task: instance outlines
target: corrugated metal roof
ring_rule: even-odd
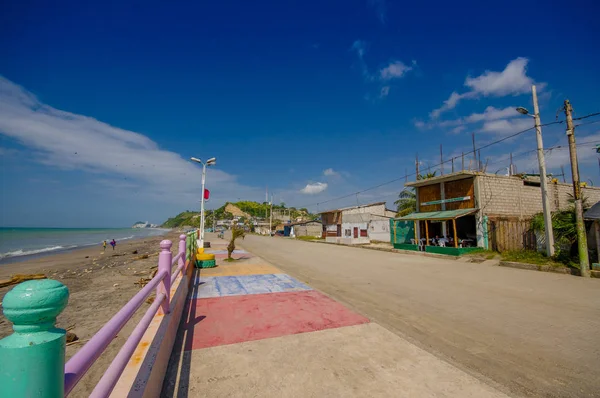
[[[443,220],[454,219],[468,215],[474,213],[479,209],[472,208],[470,209],[464,209],[452,210],[429,212],[423,212],[413,213],[403,217],[397,218],[394,220]]]
[[[583,217],[584,215],[584,219],[591,220],[600,220],[600,202],[594,204],[591,208],[584,212]]]

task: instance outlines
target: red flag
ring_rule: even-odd
[[[204,192],[204,199],[207,200],[208,200],[210,195],[210,191],[207,189],[205,189]]]

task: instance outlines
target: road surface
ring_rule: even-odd
[[[590,280],[572,276],[515,269],[450,260],[361,249],[275,237],[271,238],[251,235],[238,243],[288,273],[342,302],[396,334],[491,385],[513,396],[558,397],[600,397],[600,280]]]

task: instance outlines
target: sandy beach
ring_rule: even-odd
[[[60,281],[68,287],[70,294],[68,306],[58,318],[56,326],[69,330],[77,335],[79,342],[67,346],[66,354],[67,360],[72,356],[125,304],[140,290],[139,282],[141,278],[149,278],[158,260],[159,242],[166,238],[173,242],[172,253],[177,254],[178,237],[182,232],[174,229],[163,236],[142,238],[118,243],[114,252],[109,245],[104,252],[101,246],[81,249],[33,259],[29,261],[0,265],[0,280],[9,279],[12,274],[31,274],[44,273],[48,278]],[[143,304],[130,321],[71,393],[69,397],[87,397],[125,341],[150,304]],[[0,316],[0,339],[12,333],[12,326],[4,316]],[[14,286],[0,288],[0,303],[8,291]],[[147,254],[148,258],[138,259]]]

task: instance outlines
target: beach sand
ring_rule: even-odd
[[[76,334],[81,341],[66,347],[67,360],[71,357],[109,320],[140,290],[140,284],[134,284],[142,278],[149,278],[153,268],[157,266],[160,240],[167,239],[173,241],[172,252],[174,257],[178,252],[178,242],[181,231],[174,230],[162,236],[141,238],[136,240],[118,242],[115,251],[108,245],[104,253],[101,245],[97,247],[80,249],[70,252],[51,255],[24,262],[0,265],[0,280],[9,279],[12,274],[29,274],[44,273],[51,279],[55,279],[66,285],[70,293],[68,306],[57,319],[57,327],[65,329],[72,327],[70,331]],[[150,304],[144,303],[79,383],[69,397],[87,397],[141,318]],[[0,339],[12,333],[12,324],[2,315],[0,319]],[[0,303],[8,291],[14,286],[0,288]],[[136,260],[134,258],[148,253],[149,258]],[[137,250],[137,255],[132,253]]]

